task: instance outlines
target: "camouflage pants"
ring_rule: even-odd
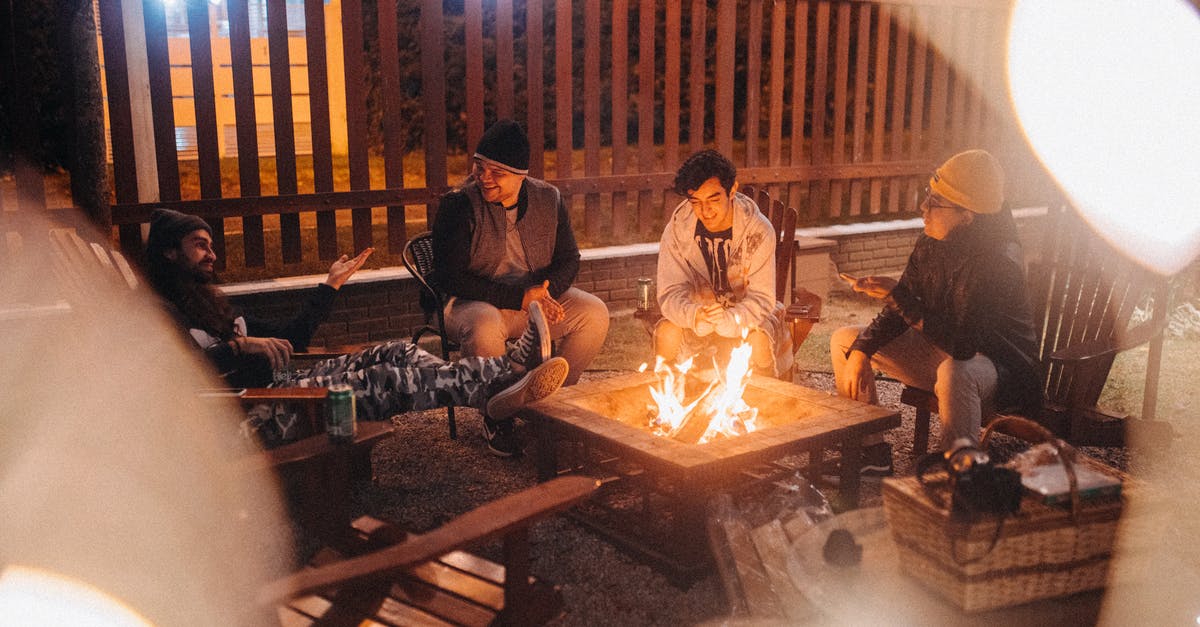
[[[448,362],[406,341],[398,340],[378,345],[366,350],[319,362],[293,384],[302,387],[325,387],[343,382],[354,388],[358,417],[365,420],[384,420],[397,413],[448,406],[467,406],[482,410],[487,405],[489,385],[496,379],[511,375],[506,357],[468,357],[452,362]]]

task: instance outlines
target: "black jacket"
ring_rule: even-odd
[[[998,379],[996,405],[998,409],[1032,409],[1040,403],[1042,378],[1038,349],[1019,245],[1012,240],[1001,238],[980,219],[956,231],[942,241],[921,234],[898,284],[885,299],[885,307],[852,345],[851,350],[861,350],[869,356],[911,327],[917,328],[931,342],[955,359],[968,359],[979,352],[991,359],[997,369]]]
[[[296,351],[305,351],[318,326],[327,319],[339,291],[323,283],[311,292],[298,313],[290,319],[278,321],[259,318],[239,312],[235,313],[245,319],[248,337],[269,337],[289,340]],[[205,354],[229,384],[236,387],[265,387],[273,382],[272,370],[267,359],[258,355],[236,354],[228,342],[217,342],[205,349]]]
[[[471,182],[445,194],[441,200],[432,228],[434,255],[434,281],[441,290],[451,296],[487,302],[500,309],[520,310],[526,288],[549,280],[549,293],[556,299],[572,285],[580,268],[580,255],[567,210],[557,189],[545,182],[529,177],[522,186],[517,203],[518,227],[522,233],[522,243],[532,268],[532,275],[527,285],[510,285],[496,281],[489,273],[503,256],[505,245],[502,231],[497,231],[487,219],[488,208]]]

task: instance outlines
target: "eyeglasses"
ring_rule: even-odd
[[[923,189],[924,197],[922,204],[928,205],[931,209],[936,208],[959,209],[962,207],[944,200],[940,197],[935,195],[927,184]]]

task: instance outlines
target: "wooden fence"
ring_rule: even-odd
[[[338,254],[337,225],[349,223],[355,250],[371,245],[397,255],[415,225],[459,177],[462,156],[496,117],[515,117],[528,128],[533,151],[531,174],[554,182],[568,196],[579,238],[592,244],[652,240],[678,197],[666,190],[682,157],[705,146],[733,156],[742,182],[764,187],[800,210],[803,225],[888,218],[915,211],[918,191],[935,162],[966,146],[994,146],[1013,133],[1007,108],[992,107],[993,95],[1003,91],[1002,43],[1008,3],[988,0],[771,1],[529,0],[464,0],[462,14],[445,14],[443,0],[419,0],[420,20],[402,20],[396,2],[378,2],[377,13],[365,14],[363,0],[305,0],[302,56],[289,42],[285,0],[250,0],[265,4],[269,61],[253,59],[247,0],[226,0],[230,68],[214,67],[208,0],[187,1],[188,73],[170,56],[163,2],[143,3],[158,200],[140,194],[134,142],[138,102],[131,101],[121,12],[123,0],[99,0],[116,200],[112,213],[124,246],[136,246],[153,206],[168,206],[203,215],[214,224],[219,254],[224,255],[223,218],[241,218],[243,258],[250,268],[268,263],[262,218],[277,213],[282,263],[300,262],[305,238],[315,237],[320,259]],[[194,108],[198,189],[181,185],[175,123],[181,90]],[[236,114],[236,186],[222,180],[215,101],[231,96]],[[296,159],[295,111],[307,108],[312,161]],[[404,172],[405,143],[417,122],[424,172]],[[257,128],[267,122],[274,126],[274,158],[260,158]],[[416,41],[420,75],[402,75],[401,50]],[[419,81],[420,116],[405,114],[403,86]],[[213,71],[232,71],[232,94],[214,93]],[[338,124],[345,124],[346,155],[335,154],[331,137]],[[326,46],[336,28],[344,52],[330,64]],[[269,119],[256,112],[255,97],[270,99]],[[330,102],[344,100],[345,120],[331,114]],[[373,224],[385,223],[386,242],[374,241]],[[466,120],[452,146],[453,120]],[[344,75],[344,88],[329,78]]]

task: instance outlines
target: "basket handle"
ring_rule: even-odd
[[[1029,419],[1019,416],[1010,415],[998,417],[987,426],[981,439],[981,448],[986,449],[992,434],[997,431],[1010,435],[1034,444],[1045,442],[1050,443],[1063,466],[1068,480],[1072,522],[1077,525],[1080,505],[1077,476],[1075,471],[1076,451],[1071,445],[1057,437],[1042,425]]]

